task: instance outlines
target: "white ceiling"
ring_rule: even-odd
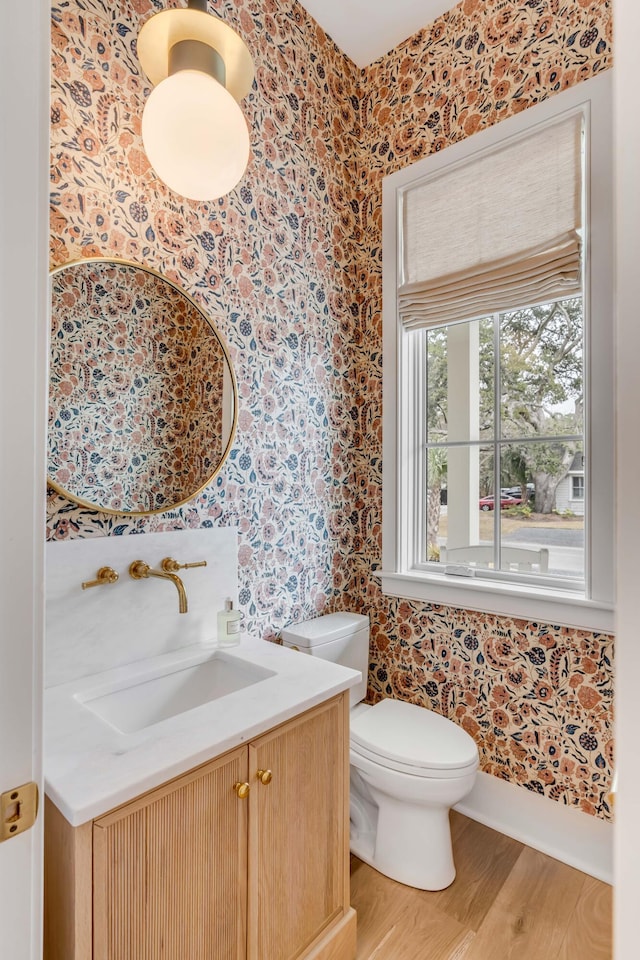
[[[302,5],[338,46],[345,53],[360,67],[367,66],[440,16],[455,5],[456,0],[300,0]]]

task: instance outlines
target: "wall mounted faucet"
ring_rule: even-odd
[[[181,579],[177,574],[163,570],[157,570],[152,568],[142,560],[138,560],[131,563],[129,569],[129,573],[132,578],[136,580],[152,577],[169,580],[175,584],[179,597],[179,611],[181,614],[186,613],[188,609],[185,589]]]

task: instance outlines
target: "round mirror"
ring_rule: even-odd
[[[212,481],[229,453],[237,419],[237,391],[228,352],[211,321],[183,290],[152,270],[120,260],[90,259],[64,265],[51,272],[52,314],[48,441],[48,466],[50,486],[73,502],[111,514],[148,514],[169,510],[190,500]]]

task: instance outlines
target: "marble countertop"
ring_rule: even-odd
[[[197,645],[48,688],[45,692],[45,792],[72,826],[78,826],[189,770],[236,747],[353,686],[360,678],[359,672],[264,641],[243,637],[239,646],[225,649],[224,654],[258,666],[275,674],[242,689],[131,733],[121,733],[86,707],[80,700],[88,694],[142,682],[151,675],[194,665],[214,655],[215,649]]]

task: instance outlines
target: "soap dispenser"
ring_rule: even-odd
[[[239,610],[233,610],[233,602],[229,597],[225,601],[224,610],[219,611],[217,618],[217,628],[218,642],[220,646],[230,646],[239,644],[240,640],[240,627],[242,616]]]

